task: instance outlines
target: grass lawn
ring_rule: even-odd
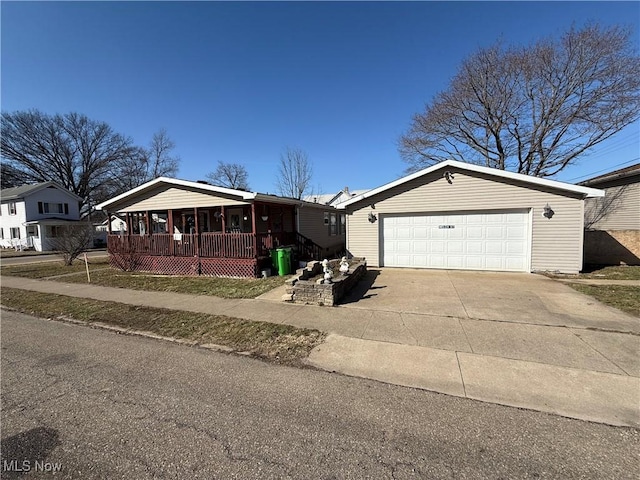
[[[548,273],[547,276],[554,278],[565,278],[588,279],[619,280],[640,280],[640,266],[586,266],[583,273],[577,275],[557,274]]]
[[[76,259],[71,266],[65,266],[62,261],[49,261],[45,262],[19,265],[3,266],[0,270],[0,275],[16,276],[37,279],[79,272],[85,273],[84,280],[86,282],[86,269],[84,261]],[[88,260],[90,270],[109,268],[109,262],[107,258],[95,258]]]
[[[223,298],[254,298],[279,286],[283,285],[286,277],[269,277],[265,279],[239,279],[212,277],[197,277],[154,275],[135,272],[125,272],[109,267],[108,259],[94,259],[89,261],[91,276],[91,283],[95,285],[142,290],[217,296]],[[66,276],[50,279],[70,283],[87,283],[84,261],[77,261],[71,266],[67,267],[57,262],[2,267],[0,271],[1,275],[8,275],[39,279],[62,275]]]
[[[592,285],[573,283],[569,283],[571,287],[580,292],[591,296],[603,303],[619,309],[635,316],[640,317],[640,286],[616,285]]]
[[[202,344],[211,343],[228,346],[239,352],[249,352],[253,356],[284,364],[300,364],[301,359],[306,358],[313,348],[323,342],[326,334],[317,330],[299,328],[291,326],[245,320],[223,316],[128,305],[114,302],[108,302],[7,288],[2,288],[1,304],[24,313],[46,318],[64,317],[88,323],[98,322],[140,331],[148,331],[164,336],[192,340]]]

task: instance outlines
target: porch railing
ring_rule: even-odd
[[[138,254],[160,256],[196,256],[211,258],[253,258],[269,255],[269,250],[282,245],[292,244],[293,233],[203,233],[201,234],[182,234],[178,235],[168,234],[138,235],[108,235],[107,242],[108,251],[112,253],[127,254]]]

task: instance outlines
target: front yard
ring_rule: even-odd
[[[576,290],[584,294],[589,295],[601,302],[635,316],[640,317],[640,286],[618,285],[592,285],[576,283],[570,283],[569,285]]]
[[[216,297],[237,299],[246,298],[254,298],[279,286],[283,285],[286,277],[269,277],[265,279],[172,276],[147,274],[136,272],[125,272],[109,267],[108,260],[104,259],[95,259],[89,261],[91,284],[103,286],[142,290],[218,296]],[[73,283],[87,283],[87,279],[84,262],[76,260],[73,265],[66,267],[60,263],[54,262],[1,267],[0,274]]]

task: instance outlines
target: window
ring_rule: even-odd
[[[10,202],[9,205],[8,210],[9,208],[9,215],[16,215],[16,203],[14,202]],[[18,236],[17,238],[19,238]]]
[[[27,226],[27,237],[38,237],[38,227],[35,225],[31,225]]]
[[[324,212],[324,225],[329,225],[329,214],[328,212]]]
[[[338,218],[337,213],[330,213],[330,219],[329,234],[330,236],[334,236],[338,234]]]
[[[345,235],[346,233],[346,216],[345,214],[341,214],[340,217],[340,233],[341,235]]]
[[[20,239],[20,228],[18,227],[14,227],[10,228],[11,239]]]
[[[68,203],[58,203],[42,202],[38,202],[38,212],[41,214],[64,214],[69,215],[69,210]]]
[[[48,237],[52,238],[56,238],[62,236],[63,234],[63,227],[61,226],[49,226],[47,227],[48,231]]]
[[[2,228],[0,228],[0,239],[2,239],[3,241],[4,237],[4,229]]]

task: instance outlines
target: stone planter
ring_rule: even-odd
[[[306,268],[299,270],[295,276],[286,281],[286,294],[282,299],[299,303],[330,306],[337,305],[347,292],[353,288],[366,272],[366,260],[362,258],[354,258],[349,260],[350,268],[349,272],[345,275],[336,270],[340,260],[331,260],[329,265],[333,267],[334,275],[331,283],[323,283],[322,263],[316,261],[308,263]]]

